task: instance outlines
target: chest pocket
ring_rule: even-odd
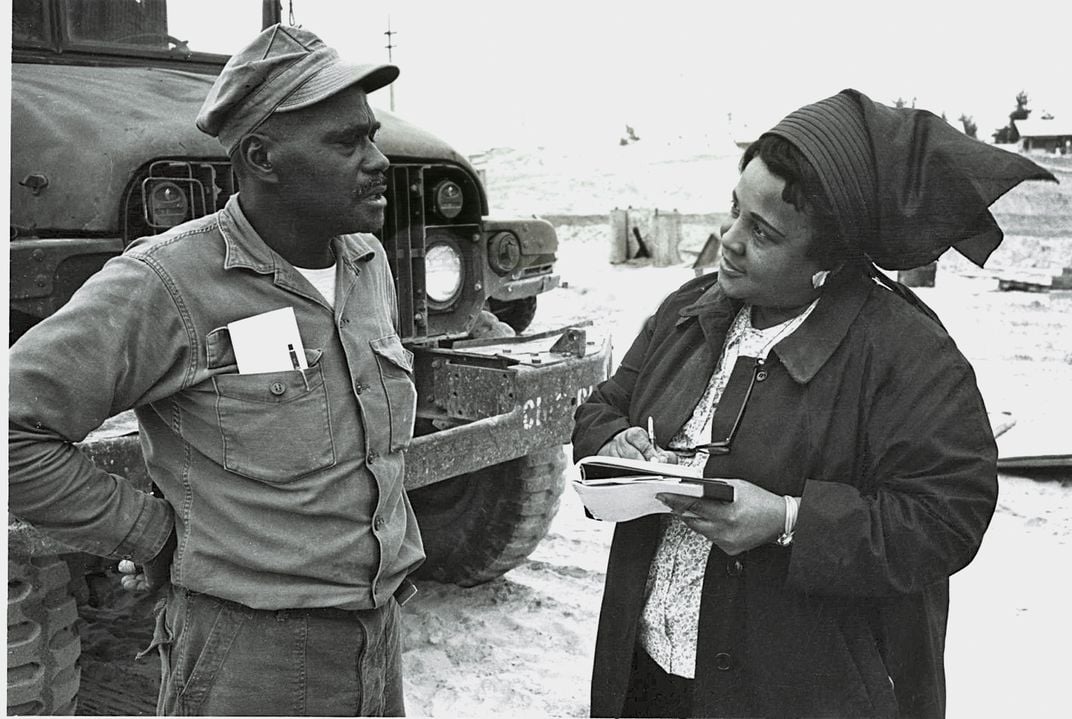
[[[375,356],[382,385],[387,401],[390,434],[389,445],[392,452],[399,451],[408,446],[412,439],[416,408],[416,391],[413,379],[413,354],[403,347],[397,334],[370,341],[370,346]]]
[[[284,483],[335,464],[336,458],[328,408],[328,401],[321,366],[317,364],[304,371],[296,370],[257,374],[220,374],[213,379],[217,395],[217,416],[222,437],[224,466],[228,471],[269,483]]]

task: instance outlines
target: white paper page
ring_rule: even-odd
[[[654,479],[615,484],[588,484],[575,480],[571,483],[589,512],[596,518],[607,521],[626,521],[650,514],[659,513],[669,513],[671,509],[655,498],[656,493],[671,493],[697,497],[703,497],[703,487],[698,484],[681,482],[676,479]]]
[[[285,371],[308,368],[293,308],[285,307],[232,322],[227,325],[240,374],[252,374]]]

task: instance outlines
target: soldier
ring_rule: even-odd
[[[241,187],[222,210],[136,242],[89,280],[63,309],[28,332],[10,351],[10,508],[18,516],[75,548],[144,566],[138,582],[153,588],[166,583],[152,646],[162,655],[160,714],[403,715],[398,599],[413,589],[406,578],[424,559],[414,514],[403,490],[403,449],[412,437],[416,398],[411,356],[398,339],[394,287],[384,250],[372,235],[384,222],[387,159],[374,144],[377,122],[366,95],[394,81],[399,71],[392,65],[350,65],[308,30],[278,26],[267,29],[228,62],[206,98],[196,125],[226,147]],[[131,408],[136,412],[146,464],[159,496],[152,496],[97,468],[74,446],[108,417]],[[252,331],[227,325],[253,317]]]

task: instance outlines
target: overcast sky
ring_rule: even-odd
[[[1018,91],[1027,91],[1034,118],[1047,110],[1066,121],[1072,120],[1072,4],[1064,0],[928,0],[893,0],[881,3],[838,0],[704,2],[700,0],[609,1],[605,0],[379,0],[293,0],[296,22],[316,32],[351,60],[386,61],[385,34],[389,17],[394,36],[393,60],[403,70],[394,88],[396,111],[471,154],[493,146],[613,146],[629,124],[649,143],[678,140],[719,149],[732,139],[749,140],[795,108],[852,86],[890,105],[899,97],[956,121],[962,113],[973,116],[983,139],[1006,123]],[[190,13],[186,28],[173,16],[169,30],[183,39],[214,31],[229,51],[241,46],[259,29],[261,0],[257,0],[170,0],[173,14]],[[388,90],[373,95],[374,106],[389,107]]]
[[[1007,122],[1017,91],[1027,91],[1034,118],[1046,110],[1068,120],[1072,111],[1072,3],[1054,1],[981,2],[900,0],[889,2],[706,2],[679,0],[640,2],[452,0],[448,2],[295,0],[296,20],[354,59],[384,59],[388,15],[394,32],[393,60],[403,69],[395,89],[396,111],[470,152],[497,145],[547,145],[615,142],[629,122],[643,139],[724,134],[729,114],[735,135],[761,132],[794,108],[851,86],[891,105],[899,97],[955,120],[963,113],[974,116],[981,138]],[[385,108],[389,101],[385,90],[373,98]]]

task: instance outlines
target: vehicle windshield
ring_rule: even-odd
[[[51,44],[58,34],[64,46],[117,53],[131,52],[135,54],[156,53],[185,56],[195,53],[231,54],[239,49],[262,28],[262,0],[145,0],[61,0],[53,5],[45,0],[13,0],[13,44]],[[59,17],[49,17],[48,7],[55,7]]]

